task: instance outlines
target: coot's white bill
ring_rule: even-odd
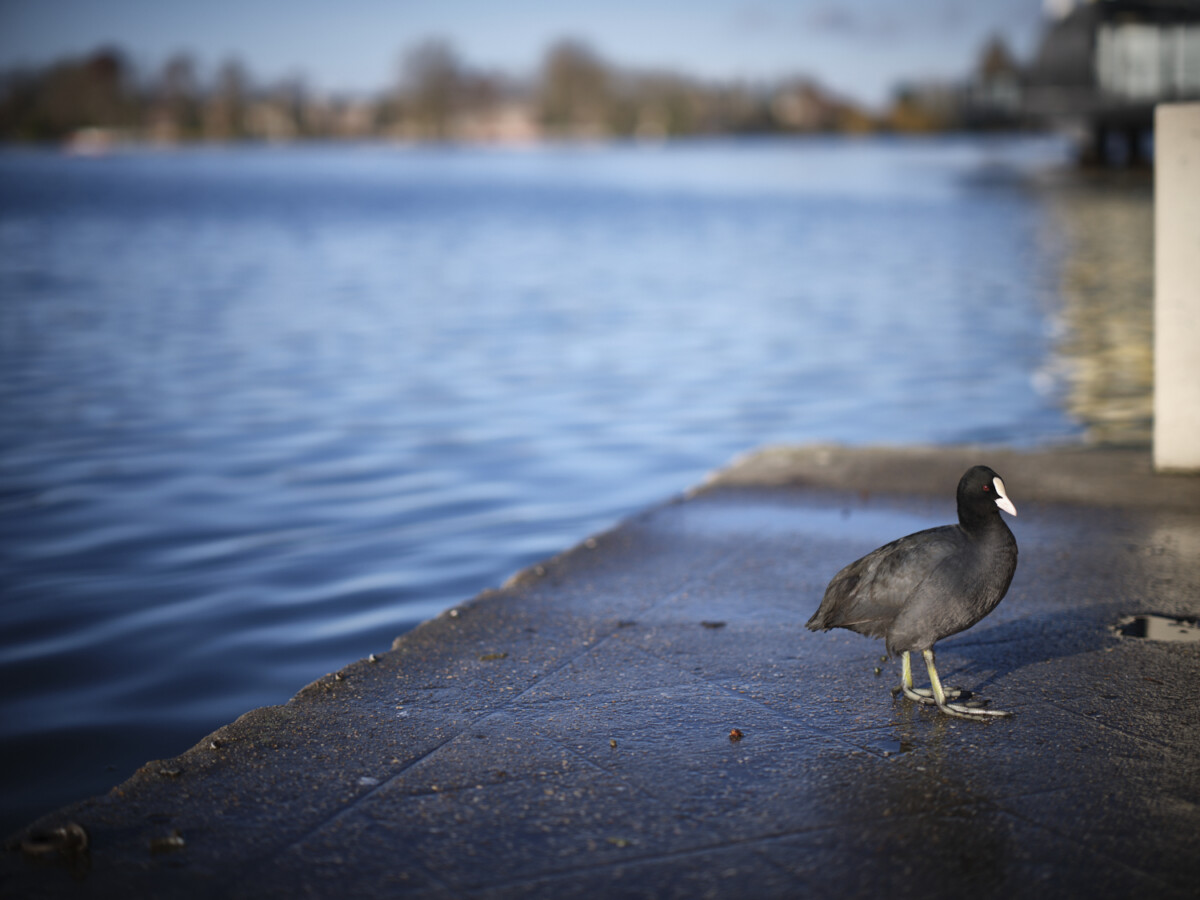
[[[1004,483],[1000,477],[996,476],[993,481],[997,496],[995,500],[996,505],[1002,510],[1013,516],[1017,516],[1017,509],[1006,493]]]

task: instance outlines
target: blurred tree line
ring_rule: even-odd
[[[165,144],[198,141],[277,140],[384,137],[417,140],[515,141],[551,138],[583,139],[615,137],[662,138],[685,135],[890,130],[935,130],[955,125],[952,107],[922,111],[911,89],[899,94],[891,111],[874,117],[801,77],[769,84],[711,83],[675,73],[626,70],[609,64],[580,42],[565,40],[550,47],[534,77],[525,81],[468,66],[444,41],[429,40],[406,53],[394,86],[370,98],[326,96],[309,90],[299,78],[259,85],[239,61],[228,61],[203,81],[195,60],[185,54],[172,57],[155,74],[138,73],[122,51],[106,47],[83,59],[68,59],[38,70],[9,71],[0,76],[0,141],[61,141],[88,135]]]

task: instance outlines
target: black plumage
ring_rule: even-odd
[[[1006,594],[1016,569],[1018,551],[1015,539],[1000,515],[1001,510],[1017,515],[1000,477],[988,466],[975,466],[965,473],[957,486],[958,523],[921,531],[888,543],[842,569],[829,583],[820,606],[806,625],[812,631],[839,627],[884,640],[889,654],[900,653],[903,666],[901,689],[910,699],[934,704],[948,714],[972,718],[1009,714],[947,702],[959,695],[942,691],[934,663],[933,646],[938,640],[967,629],[989,614]],[[922,652],[932,684],[929,690],[912,688],[910,652]]]

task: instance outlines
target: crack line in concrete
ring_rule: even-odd
[[[275,860],[290,850],[298,847],[337,820],[357,809],[359,805],[390,785],[417,765],[435,754],[489,717],[499,712],[509,711],[517,701],[543,682],[601,646],[620,632],[621,626],[617,623],[606,635],[588,644],[577,653],[565,659],[556,667],[542,672],[527,688],[496,707],[471,720],[469,725],[407,763],[378,784],[354,798],[350,803],[320,820],[295,838],[281,845],[277,849],[246,862],[246,866],[257,866]],[[699,576],[688,574],[682,584],[645,606],[639,614],[643,614],[677,597],[691,586]],[[725,566],[738,551],[730,550],[721,556],[704,574],[709,575]],[[420,868],[441,885],[442,881],[423,864]]]

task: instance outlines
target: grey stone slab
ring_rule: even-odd
[[[397,640],[393,650],[319,679],[283,706],[252,711],[175,759],[151,762],[111,793],[64,808],[10,838],[0,860],[0,895],[18,897],[414,896],[423,897],[877,896],[883,893],[930,896],[1195,896],[1200,879],[1200,720],[1194,695],[1200,679],[1200,646],[1121,637],[1112,627],[1123,614],[1200,615],[1200,507],[1186,504],[1197,482],[1174,478],[1167,489],[1128,454],[1099,458],[1056,451],[983,457],[1002,471],[1022,515],[1014,525],[1022,556],[1010,594],[989,618],[937,647],[942,680],[981,694],[1015,717],[986,723],[958,721],[891,695],[900,669],[877,642],[841,630],[817,635],[803,628],[833,572],[885,540],[953,518],[952,490],[971,451],[842,451],[823,463],[823,450],[771,456],[767,477],[752,468],[630,520],[443,614]],[[73,822],[88,830],[88,852],[30,857],[19,842]]]
[[[589,869],[582,875],[558,876],[498,885],[467,893],[469,897],[490,900],[507,900],[511,898],[545,898],[549,900],[571,900],[575,898],[602,897],[617,900],[692,900],[696,898],[737,897],[767,898],[804,896],[804,882],[771,860],[752,844],[712,847],[690,852],[653,857],[631,857],[627,860]]]
[[[767,844],[762,850],[774,863],[794,874],[801,886],[795,895],[834,897],[864,896],[1009,898],[1014,896],[1047,898],[1108,897],[1181,897],[1190,896],[1158,879],[1092,851],[1077,842],[1029,824],[1016,817],[983,805],[970,804],[922,813],[918,816],[894,814],[876,822],[800,834]]]
[[[678,833],[690,830],[670,806],[644,796],[614,777],[589,767],[575,766],[537,776],[506,778],[492,783],[411,794],[395,783],[384,786],[370,797],[261,865],[244,889],[246,896],[256,895],[314,860],[327,860],[333,884],[347,895],[378,890],[375,886],[405,871],[416,885],[432,878],[453,892],[518,878],[528,871],[530,858],[536,858],[539,873],[567,872],[580,867],[611,864],[633,854],[660,852],[680,839]]]

